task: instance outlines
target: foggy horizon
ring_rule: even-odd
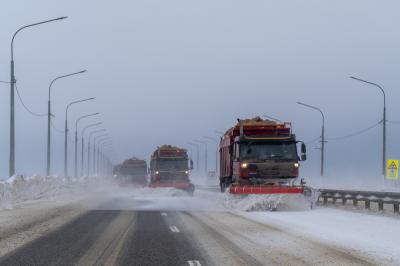
[[[101,121],[112,139],[116,153],[112,158],[114,165],[133,156],[148,160],[155,148],[163,144],[182,145],[205,136],[217,138],[216,130],[224,132],[236,123],[236,119],[267,115],[291,122],[298,139],[307,142],[320,137],[321,118],[319,113],[295,103],[299,101],[322,108],[326,118],[326,176],[339,178],[349,172],[362,179],[367,172],[372,178],[381,178],[382,127],[378,126],[360,135],[342,140],[331,139],[357,132],[381,121],[383,108],[382,94],[377,88],[352,80],[351,75],[382,85],[387,95],[387,159],[400,158],[400,141],[395,137],[400,129],[399,116],[396,64],[399,58],[398,2],[352,1],[323,2],[317,1],[294,1],[282,3],[259,1],[250,2],[234,1],[203,1],[199,3],[180,1],[121,1],[117,4],[105,1],[80,1],[56,2],[45,0],[36,2],[16,1],[4,4],[0,43],[0,81],[10,81],[10,42],[13,34],[20,26],[61,16],[68,16],[68,19],[23,31],[17,35],[14,46],[16,85],[26,105],[33,111],[40,114],[47,113],[47,91],[50,81],[60,75],[87,69],[87,73],[57,81],[52,90],[53,123],[56,128],[63,130],[65,106],[71,101],[96,96],[96,100],[71,108],[69,117],[70,171],[72,171],[73,139],[75,118],[89,113],[100,112],[99,118],[88,119],[81,123],[79,137],[83,125]],[[26,175],[45,175],[46,159],[46,117],[36,117],[26,112],[16,95],[16,173]],[[0,135],[0,178],[8,178],[9,124],[9,84],[0,83],[1,112]],[[52,129],[52,173],[63,175],[64,135]],[[319,142],[308,143],[308,160],[302,163],[302,176],[317,178],[319,174]],[[209,168],[214,168],[215,143],[207,140],[209,149]],[[201,166],[203,170],[203,149],[201,149]]]

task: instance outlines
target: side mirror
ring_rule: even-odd
[[[307,159],[306,152],[306,146],[303,142],[301,145],[301,160],[304,161]]]
[[[193,170],[194,169],[193,164],[193,160],[190,160],[190,170]]]

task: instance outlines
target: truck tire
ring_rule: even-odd
[[[220,187],[221,193],[225,193],[227,187],[225,182],[224,181],[220,181]]]

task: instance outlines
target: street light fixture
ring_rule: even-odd
[[[322,117],[322,125],[321,142],[321,168],[320,173],[322,177],[324,174],[324,151],[325,137],[324,132],[325,118],[323,113],[322,110],[317,107],[300,102],[297,102],[297,104],[302,105],[309,108],[319,111]]]
[[[199,145],[197,143],[189,142],[186,144],[193,146],[191,147],[195,147],[196,149],[196,164],[197,168],[196,170],[198,173],[200,169],[199,158]]]
[[[205,162],[204,167],[205,165],[205,174],[207,174],[207,168],[208,154],[207,143],[203,141],[199,140],[193,140],[196,142],[204,145],[205,149]]]
[[[72,105],[88,101],[96,99],[93,96],[92,98],[88,98],[80,100],[74,101],[68,104],[66,108],[65,115],[65,131],[64,150],[64,176],[67,177],[68,177],[68,130],[68,113],[69,109]]]
[[[95,116],[99,114],[99,112],[95,112],[97,113],[93,113],[82,116],[77,119],[76,118],[75,127],[75,164],[74,173],[76,178],[78,175],[78,167],[77,163],[78,157],[78,151],[77,147],[78,141],[78,125],[81,120],[90,117]]]
[[[215,157],[216,155],[215,168],[215,172],[217,175],[218,167],[218,157],[219,153],[218,140],[212,137],[207,136],[203,136],[204,138],[215,142],[216,146],[216,153]]]
[[[87,129],[98,126],[102,124],[102,122],[97,122],[99,123],[94,123],[86,126],[82,129],[81,136],[81,176],[85,175],[84,174],[84,135]]]
[[[21,27],[13,34],[11,42],[11,53],[10,74],[11,78],[9,84],[10,82],[10,139],[9,162],[9,176],[13,176],[15,173],[15,110],[15,103],[14,99],[15,99],[14,95],[15,91],[14,89],[16,81],[15,77],[14,68],[14,40],[17,34],[24,29],[31,27],[36,26],[47,23],[65,19],[67,18],[65,15],[64,17],[60,17],[27,25]]]
[[[383,88],[379,85],[375,83],[371,82],[358,78],[351,76],[350,78],[358,81],[372,85],[380,89],[383,95],[383,118],[382,122],[383,128],[382,150],[382,175],[385,176],[386,162],[386,94]]]
[[[87,70],[82,70],[82,71],[71,73],[66,75],[62,75],[57,77],[52,80],[49,86],[48,91],[48,111],[47,116],[48,120],[47,127],[47,162],[46,175],[48,176],[50,175],[51,161],[50,162],[51,154],[51,147],[50,149],[51,141],[51,132],[50,128],[51,124],[51,90],[53,83],[59,79],[60,79],[68,77],[79,74],[85,73],[86,71]]]

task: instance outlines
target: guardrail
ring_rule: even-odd
[[[330,198],[333,203],[337,203],[338,200],[341,200],[341,202],[344,206],[348,201],[353,201],[353,206],[358,206],[358,202],[364,202],[365,209],[371,210],[370,202],[374,202],[378,204],[378,210],[383,212],[384,208],[384,204],[393,205],[393,212],[399,214],[400,197],[400,193],[392,192],[385,192],[363,191],[337,190],[325,189],[319,189],[319,196],[318,201],[319,203],[321,198],[323,205],[327,205]]]

